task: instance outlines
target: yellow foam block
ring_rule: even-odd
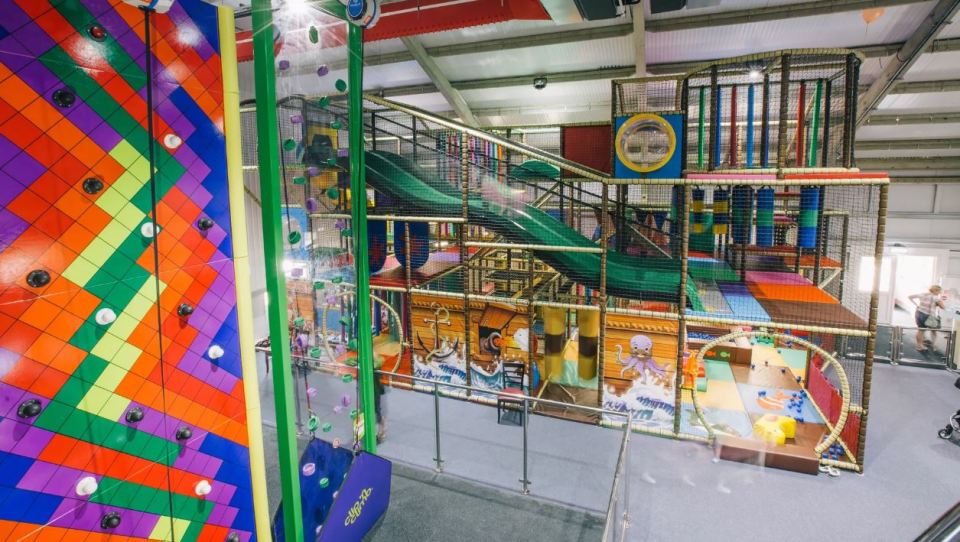
[[[756,421],[753,426],[754,435],[761,440],[774,444],[781,445],[785,444],[786,438],[795,438],[796,434],[796,421],[794,418],[772,414],[767,414]]]

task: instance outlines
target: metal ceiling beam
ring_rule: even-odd
[[[633,23],[602,27],[571,30],[499,39],[494,39],[424,48],[431,57],[438,58],[476,53],[490,53],[534,47],[586,42],[594,40],[616,38],[632,35]],[[647,64],[647,74],[658,75],[682,73],[711,60],[698,60],[694,61]],[[366,67],[406,62],[415,60],[408,50],[381,54],[367,53],[364,60]],[[902,41],[897,43],[870,45],[856,48],[868,58],[878,58],[894,55],[903,45]],[[947,38],[933,41],[925,51],[931,53],[960,51],[960,38]],[[346,60],[338,60],[327,65],[333,71],[346,69]],[[292,74],[313,73],[313,65],[296,70]]]
[[[541,75],[547,77],[549,84],[611,79],[631,77],[636,67],[630,66],[563,72],[548,74],[536,74],[450,82],[454,88],[461,91],[468,90],[479,90],[504,87],[532,85],[533,78]],[[432,85],[409,85],[411,86],[396,87],[384,89],[381,93],[384,97],[411,95],[438,92],[437,88]]]
[[[891,176],[891,182],[898,184],[960,184],[960,176],[932,176],[928,177],[920,176]]]
[[[902,157],[880,158],[857,158],[856,163],[857,167],[867,170],[960,170],[960,157],[953,156],[939,157]]]
[[[473,127],[479,127],[479,122],[470,109],[469,105],[457,89],[452,86],[450,82],[442,72],[436,62],[426,51],[416,37],[401,37],[401,40],[426,74],[427,74],[438,90],[452,107],[463,123]]]
[[[651,32],[663,32],[769,21],[846,12],[881,7],[891,7],[917,3],[917,0],[817,0],[800,3],[736,10],[716,13],[696,14],[679,17],[666,18],[647,21],[647,30]]]
[[[933,139],[911,139],[889,140],[877,140],[857,141],[855,147],[857,151],[909,150],[932,149],[960,149],[960,138],[935,138]]]
[[[895,84],[907,71],[931,43],[943,27],[947,25],[960,6],[960,0],[939,0],[930,12],[885,67],[877,79],[873,82],[864,95],[859,98],[857,106],[857,125],[861,125],[872,110],[878,106],[883,99],[893,88]]]
[[[632,40],[634,48],[635,66],[635,77],[645,77],[647,74],[646,49],[645,42],[646,35],[644,5],[641,3],[635,5],[631,8],[632,26]]]
[[[939,92],[955,92],[960,91],[960,79],[953,79],[949,80],[923,81],[902,81],[895,84],[887,93],[899,95],[906,94],[936,93]],[[960,0],[956,1],[960,4]]]
[[[960,113],[952,112],[943,112],[941,113],[919,113],[897,114],[872,114],[864,124],[868,126],[881,125],[931,124],[954,123],[960,123]]]

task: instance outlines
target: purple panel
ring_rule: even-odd
[[[87,131],[87,136],[96,144],[106,151],[110,151],[118,145],[123,138],[108,124],[104,122],[91,131]]]
[[[27,229],[28,225],[27,223],[6,209],[0,209],[0,252],[4,251],[8,247],[19,237],[21,233]]]
[[[15,415],[16,411],[23,399],[26,392],[20,388],[0,382],[0,417],[7,418]],[[0,348],[0,371],[4,374],[9,371],[20,357],[7,350]]]
[[[25,152],[21,153],[7,161],[2,170],[8,174],[15,180],[24,186],[28,186],[47,171],[45,167]]]
[[[32,22],[24,25],[12,33],[12,36],[26,48],[31,54],[32,58],[38,57],[56,45],[55,41],[42,29],[36,24]]]
[[[16,487],[21,489],[39,492],[43,492],[47,484],[55,475],[59,470],[58,465],[41,461],[35,461],[24,475]]]
[[[0,164],[5,164],[23,150],[18,146],[0,134]],[[1,186],[6,186],[5,184]]]

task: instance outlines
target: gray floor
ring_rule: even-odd
[[[842,536],[847,540],[910,540],[960,498],[956,473],[960,464],[960,447],[937,438],[936,432],[960,405],[960,391],[953,387],[954,376],[944,371],[896,366],[876,365],[865,475],[845,473],[839,478],[805,475],[713,460],[713,451],[703,445],[635,435],[632,440],[629,476],[631,525],[628,540],[742,540],[746,538],[777,540],[804,540]],[[563,514],[563,508],[537,502],[543,509],[518,513],[518,496],[522,471],[522,429],[496,424],[496,409],[441,398],[441,453],[445,475],[439,480],[460,485],[448,487],[421,476],[395,475],[392,507],[374,540],[599,540],[599,531],[582,518],[548,523],[562,525],[565,538],[531,520],[546,509]],[[617,431],[535,416],[528,427],[528,476],[533,497],[592,510],[605,510],[621,435]],[[383,398],[388,423],[387,438],[379,450],[385,457],[428,470],[435,466],[433,398],[429,395],[392,389]],[[312,404],[314,411],[327,412],[351,387],[337,379],[312,375],[309,384],[318,390]],[[349,420],[321,414],[334,420],[334,431],[349,439]],[[276,468],[269,465],[272,494],[276,495]],[[264,415],[273,417],[269,394],[265,393]],[[487,486],[504,488],[506,492],[488,492]],[[461,484],[461,479],[482,484]]]

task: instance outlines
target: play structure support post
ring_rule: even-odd
[[[602,250],[600,260],[600,279],[598,300],[600,313],[599,318],[599,326],[597,338],[597,363],[596,367],[598,398],[597,397],[598,406],[602,407],[603,402],[604,360],[606,332],[607,298],[606,292],[608,245],[605,219],[608,209],[609,185],[604,181],[601,192],[601,246]],[[578,325],[581,325],[581,318],[578,312]]]
[[[438,474],[443,472],[442,466],[443,462],[441,452],[440,421],[440,398],[438,385],[435,381],[433,385],[434,409],[435,435],[435,456],[434,460],[436,465],[435,470]]]
[[[718,85],[716,88],[715,98],[717,115],[717,121],[714,126],[715,138],[716,143],[713,149],[714,153],[713,160],[715,168],[719,168],[722,163],[721,157],[722,155],[722,100],[722,88]]]
[[[729,137],[729,167],[736,168],[738,164],[737,155],[737,129],[737,97],[738,89],[736,85],[732,85],[730,91],[730,115],[731,119]]]
[[[781,70],[778,129],[777,164],[778,176],[783,177],[778,171],[783,169],[786,163],[786,157],[788,142],[787,138],[789,106],[790,68],[790,62],[791,56],[788,54],[783,54],[781,61]]]
[[[270,513],[267,494],[265,458],[259,385],[257,374],[257,355],[254,347],[256,340],[253,327],[253,304],[251,292],[251,272],[244,207],[245,201],[241,140],[242,124],[240,113],[240,94],[237,68],[236,33],[234,11],[221,5],[218,9],[223,85],[224,135],[227,152],[228,195],[231,212],[232,245],[237,296],[236,305],[243,387],[246,405],[247,430],[255,529],[258,539],[268,540],[270,536]]]
[[[686,298],[689,246],[689,225],[692,196],[692,187],[684,184],[683,188],[682,209],[678,209],[678,215],[682,217],[680,224],[681,247],[680,274],[678,293],[678,343],[676,355],[676,367],[674,389],[675,393],[674,402],[675,409],[674,414],[673,432],[675,436],[680,433],[682,392],[684,355],[686,348]]]
[[[718,165],[716,158],[716,151],[719,147],[719,139],[720,113],[718,97],[719,86],[718,85],[718,69],[716,65],[711,68],[710,90],[711,94],[710,106],[711,108],[710,116],[711,128],[709,137],[708,152],[708,170],[714,170]]]
[[[828,79],[825,84],[824,99],[823,132],[823,142],[822,146],[823,150],[821,154],[821,167],[828,167],[829,162],[830,128],[831,123],[830,119],[831,111],[832,81]]]
[[[686,171],[688,164],[688,142],[689,138],[688,134],[689,120],[688,116],[689,106],[689,81],[686,77],[681,84],[680,109],[683,113],[681,120],[682,122],[682,127],[679,144],[680,154],[680,168],[681,172]]]
[[[285,540],[298,542],[304,540],[296,436],[294,432],[292,372],[287,312],[286,284],[282,264],[284,257],[283,225],[281,211],[279,141],[276,102],[276,81],[271,0],[253,0],[252,10],[255,91],[260,106],[256,108],[257,126],[259,182],[260,186],[266,286],[268,295],[267,311],[271,341],[271,358],[273,362],[273,390],[275,401],[279,466],[284,515]],[[251,424],[261,420],[249,420]]]
[[[363,116],[363,28],[348,23],[348,54],[349,156],[350,160],[351,210],[356,288],[355,300],[358,362],[358,383],[364,423],[363,449],[370,453],[376,453],[376,421],[374,389],[373,347],[372,343],[369,256],[369,248],[367,242],[367,208],[365,170],[365,150]],[[408,235],[406,248],[408,266],[413,256]]]
[[[533,378],[532,378],[534,363],[534,350],[533,346],[535,313],[534,300],[534,289],[535,273],[534,268],[535,256],[533,250],[527,250],[528,279],[529,285],[528,297],[529,301],[527,305],[528,317],[527,328],[529,332],[525,375],[527,375],[528,388],[525,393],[527,395],[531,394]]]
[[[847,251],[849,239],[849,215],[844,214],[842,218],[841,247],[840,258],[840,274],[838,278],[838,294],[837,298],[841,303],[843,300],[846,271],[846,265],[848,260],[847,255]]]
[[[858,60],[854,53],[849,53],[846,58],[844,96],[844,113],[842,143],[842,166],[846,168],[852,167],[853,161],[853,149],[856,126],[856,115],[858,72],[857,66]]]
[[[461,132],[460,139],[460,172],[462,209],[461,214],[464,222],[458,228],[458,238],[460,246],[460,262],[463,269],[464,294],[463,298],[464,334],[465,347],[464,351],[465,373],[466,371],[465,381],[468,388],[472,385],[471,354],[471,312],[469,296],[473,292],[469,251],[466,245],[466,233],[469,222],[469,207],[468,203],[469,193],[469,162],[466,147],[467,135]],[[472,391],[468,389],[466,394],[470,395]]]
[[[747,117],[746,140],[746,146],[745,167],[749,168],[753,168],[754,138],[755,114],[754,115],[755,89],[755,85],[751,84],[748,86],[747,99]]]
[[[823,79],[818,79],[816,84],[813,116],[811,120],[810,141],[808,155],[808,167],[812,168],[816,166],[819,124],[821,111],[821,101],[823,94]]]
[[[826,219],[825,199],[826,186],[820,186],[818,206],[820,210],[817,223],[817,231],[814,250],[814,275],[813,279],[814,285],[819,286],[821,279],[821,260],[825,252],[824,248],[825,240],[825,236],[824,227]]]
[[[761,156],[760,165],[763,169],[769,167],[769,132],[770,78],[769,74],[764,74],[763,81],[761,111]]]
[[[877,230],[874,251],[874,269],[868,319],[868,333],[865,351],[865,361],[863,371],[863,385],[861,403],[861,419],[856,457],[857,462],[862,468],[864,464],[864,456],[871,390],[873,365],[875,352],[879,297],[879,289],[881,273],[888,201],[889,184],[884,184],[879,187]]]
[[[797,168],[803,167],[805,155],[805,132],[806,95],[806,82],[802,80],[799,84],[798,100],[797,123],[795,141],[796,153],[795,162]]]
[[[528,477],[528,435],[529,413],[529,401],[525,392],[523,399],[522,443],[523,452],[522,465],[522,476],[521,483],[522,487],[521,492],[524,495],[530,495],[529,486],[531,483]]]
[[[698,110],[698,151],[697,170],[704,170],[704,161],[705,131],[705,101],[706,87],[700,85],[699,89]]]

